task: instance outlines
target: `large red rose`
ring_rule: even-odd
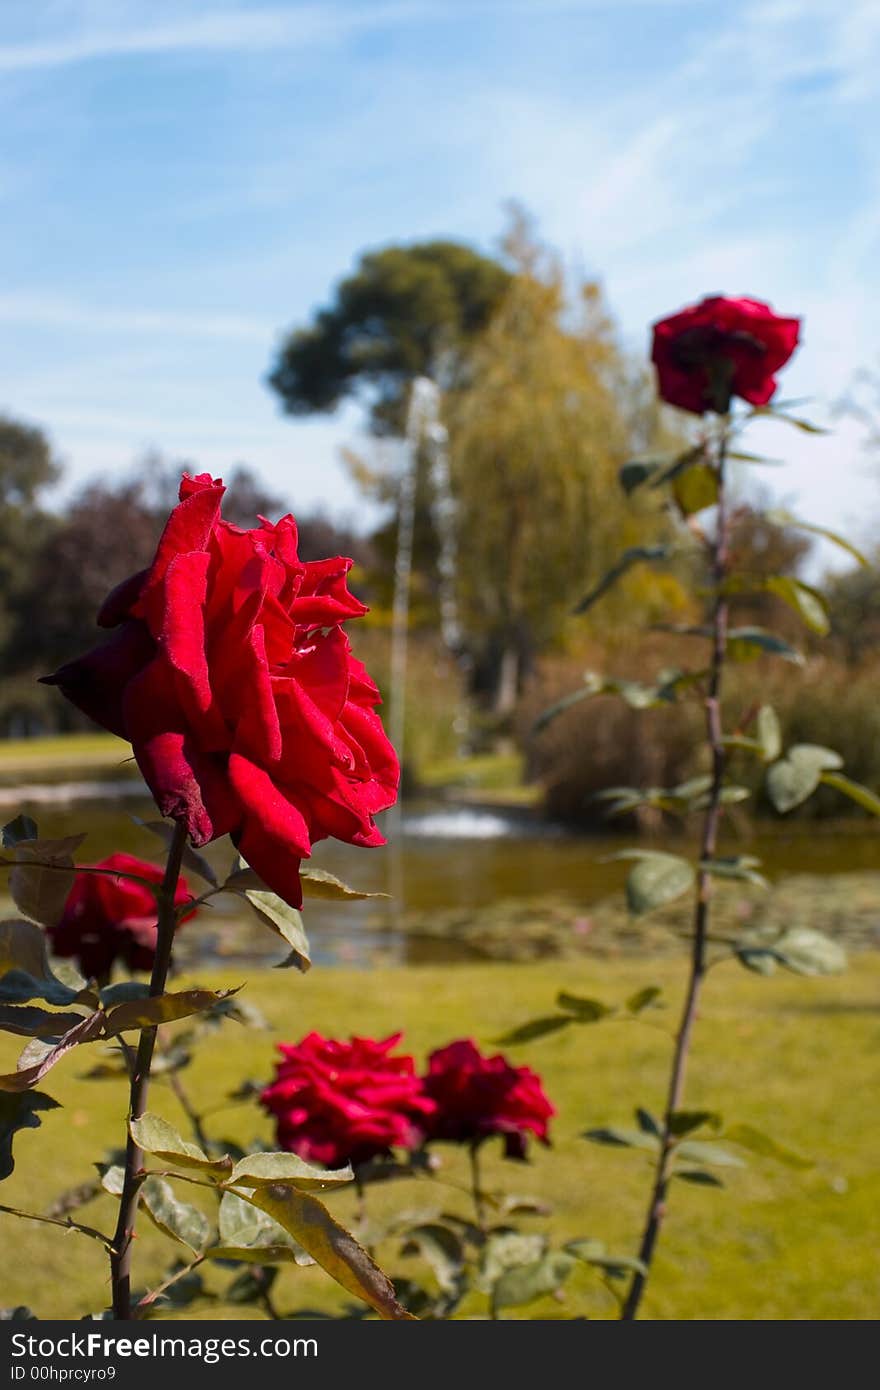
[[[276,1079],[261,1092],[261,1104],[276,1117],[277,1140],[282,1148],[326,1167],[355,1166],[388,1153],[394,1146],[409,1147],[420,1141],[426,1118],[434,1110],[433,1102],[425,1098],[412,1056],[390,1054],[402,1035],[398,1033],[382,1041],[354,1037],[350,1042],[328,1039],[313,1031],[298,1044],[279,1044],[281,1059],[276,1065]]]
[[[380,696],[361,663],[354,659],[341,624],[368,611],[347,589],[348,558],[300,563],[293,516],[247,531],[220,519],[223,483],[203,474],[182,479],[179,505],[172,511],[151,567],[121,584],[103,603],[97,623],[117,631],[107,643],[45,678],[95,721],[130,741],[137,761],[162,813],[182,823],[196,846],[229,832],[245,859],[274,891],[296,908],[302,903],[298,866],[316,841],[329,836],[360,845],[384,844],[373,815],[394,803],[399,777],[398,761],[375,712]]]
[[[157,908],[155,895],[146,885],[127,878],[81,872],[77,874],[59,923],[49,929],[53,952],[62,957],[74,957],[83,975],[103,981],[107,979],[115,962],[122,961],[129,969],[146,971],[152,968],[157,937]],[[162,868],[125,853],[115,853],[91,867],[136,876],[158,885],[164,876]],[[175,893],[175,904],[181,906],[193,897],[186,880],[180,876]]]
[[[726,412],[734,395],[754,405],[765,405],[772,397],[776,388],[775,373],[789,360],[798,343],[800,319],[777,316],[767,304],[751,299],[712,296],[654,324],[652,358],[657,371],[659,393],[663,401],[698,415],[710,411]]]
[[[454,1042],[432,1053],[424,1083],[425,1094],[436,1103],[436,1108],[425,1127],[428,1138],[475,1144],[495,1134],[504,1136],[506,1157],[525,1159],[527,1135],[531,1133],[548,1145],[548,1121],[556,1112],[543,1090],[540,1077],[526,1066],[513,1067],[502,1054],[484,1058],[471,1039]]]

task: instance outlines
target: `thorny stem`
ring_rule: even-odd
[[[114,1318],[123,1320],[132,1318],[131,1295],[131,1259],[140,1185],[143,1154],[129,1132],[127,1136],[123,1189],[110,1263]],[[158,925],[156,948],[150,986],[150,997],[160,997],[165,989],[176,923],[175,896],[186,839],[186,828],[178,823],[171,842],[164,876],[157,895]],[[141,1029],[131,1078],[129,1120],[140,1118],[146,1108],[152,1059],[156,1041],[157,1027]]]
[[[191,1273],[203,1263],[205,1258],[204,1254],[199,1254],[191,1261],[177,1270],[159,1285],[141,1298],[135,1307],[133,1316],[139,1317],[168,1289],[187,1275]]]
[[[727,573],[730,523],[725,482],[725,468],[730,426],[729,418],[722,419],[717,448],[718,501],[715,536],[712,545],[712,574],[715,597],[711,628],[712,651],[709,682],[705,702],[707,741],[712,757],[712,778],[703,824],[689,979],[682,1013],[677,1033],[653,1184],[639,1253],[642,1269],[634,1273],[620,1316],[624,1320],[636,1320],[665,1214],[675,1140],[671,1120],[682,1104],[687,1064],[698,1007],[700,991],[707,967],[707,950],[713,877],[705,865],[714,858],[722,809],[722,793],[726,761],[721,712],[721,700],[727,644],[728,602],[723,588]]]

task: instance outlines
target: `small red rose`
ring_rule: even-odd
[[[652,358],[657,372],[659,396],[667,403],[698,415],[709,411],[726,412],[734,395],[754,405],[768,404],[776,389],[775,373],[790,359],[798,343],[800,319],[777,316],[767,304],[752,299],[712,296],[654,324]]]
[[[157,937],[157,917],[156,898],[148,886],[124,877],[79,872],[68,897],[60,923],[48,929],[55,955],[74,958],[82,974],[103,982],[107,980],[114,964],[119,960],[132,971],[147,971],[152,968]],[[135,876],[159,885],[163,877],[163,869],[126,853],[114,853],[91,867]],[[180,876],[175,893],[175,904],[180,907],[193,897],[186,880]],[[189,912],[181,921],[195,915]]]
[[[131,742],[136,760],[162,814],[182,824],[197,847],[228,832],[246,860],[276,893],[297,908],[302,902],[299,866],[317,840],[331,836],[360,846],[385,843],[373,817],[396,800],[399,764],[375,711],[380,694],[353,654],[341,624],[368,611],[347,589],[348,558],[300,562],[293,516],[246,531],[220,519],[223,484],[204,474],[182,479],[179,505],[172,511],[150,568],[128,579],[109,595],[98,614],[98,624],[116,631],[109,641],[45,679],[98,723]]]
[[[411,1056],[392,1054],[402,1035],[398,1033],[382,1041],[353,1037],[349,1042],[327,1039],[313,1031],[298,1044],[280,1044],[275,1080],[260,1093],[261,1104],[276,1117],[277,1141],[282,1148],[314,1163],[333,1168],[351,1164],[356,1167],[380,1156],[387,1156],[393,1147],[409,1148],[420,1142],[426,1119],[435,1107],[425,1096]]]
[[[548,1122],[556,1111],[544,1093],[540,1077],[526,1066],[514,1067],[501,1054],[484,1057],[471,1039],[454,1042],[430,1054],[428,1072],[424,1082],[425,1093],[437,1107],[425,1126],[428,1139],[446,1140],[474,1145],[495,1134],[504,1136],[506,1158],[525,1159],[528,1133],[532,1134],[545,1144],[549,1144]]]

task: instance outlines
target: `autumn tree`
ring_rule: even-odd
[[[651,399],[640,402],[595,282],[567,286],[561,264],[537,244],[528,222],[516,215],[505,242],[505,255],[515,271],[507,294],[469,356],[462,386],[449,395],[447,413],[459,530],[459,588],[463,625],[468,634],[474,666],[474,685],[499,715],[509,712],[536,653],[561,638],[572,606],[589,584],[639,533],[639,523],[624,506],[616,475],[629,454],[656,434]]]

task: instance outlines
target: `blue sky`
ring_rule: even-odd
[[[303,321],[366,247],[430,236],[453,236],[491,251],[502,226],[504,200],[518,197],[535,213],[542,235],[583,271],[600,277],[627,346],[646,352],[649,321],[709,292],[746,293],[805,319],[803,347],[785,376],[784,394],[819,398],[812,414],[822,419],[861,366],[880,365],[880,153],[876,72],[880,66],[880,7],[872,0],[337,0],[318,4],[197,0],[6,0],[0,9],[0,409],[46,426],[74,484],[95,473],[126,469],[149,446],[218,472],[247,459],[301,511],[322,503],[336,512],[364,516],[338,459],[340,445],[357,442],[358,412],[303,423],[284,418],[263,382],[282,329]],[[786,462],[761,478],[805,515],[869,538],[880,511],[880,478],[859,450],[860,430],[844,420],[829,439],[813,440],[767,424],[757,441]]]

